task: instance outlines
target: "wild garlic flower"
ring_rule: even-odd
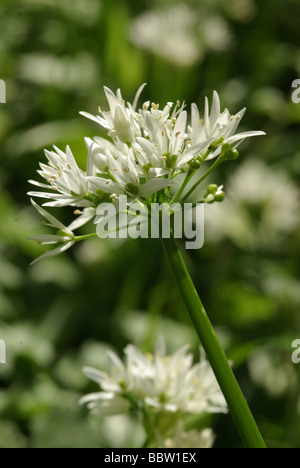
[[[140,127],[136,122],[134,117],[139,98],[146,84],[143,84],[137,91],[133,104],[127,104],[127,108],[119,88],[116,95],[108,88],[104,86],[104,89],[110,110],[106,113],[100,109],[100,116],[95,116],[85,112],[81,112],[81,115],[99,124],[104,128],[108,130],[108,135],[114,140],[118,139],[122,142],[127,143],[131,143],[136,137],[141,135]]]
[[[42,224],[46,225],[57,230],[56,234],[46,234],[28,237],[29,239],[37,242],[42,245],[47,245],[60,244],[57,248],[48,251],[32,263],[33,264],[42,259],[58,255],[72,247],[76,241],[73,231],[79,228],[95,216],[95,210],[92,208],[86,208],[79,214],[78,218],[67,227],[40,206],[33,200],[30,200],[35,208],[46,220]]]
[[[110,111],[100,111],[100,115],[96,116],[85,113],[83,115],[99,124],[107,131],[111,141],[98,136],[93,139],[86,138],[87,160],[85,172],[78,166],[69,146],[65,152],[54,146],[54,151],[45,151],[48,164],[41,163],[38,173],[44,180],[43,182],[31,180],[29,182],[43,190],[29,192],[30,196],[45,199],[43,206],[56,207],[72,206],[79,209],[75,210],[76,216],[81,215],[78,221],[74,221],[75,225],[82,225],[94,218],[98,206],[104,203],[117,203],[120,197],[126,195],[129,205],[137,199],[149,208],[153,202],[167,203],[171,205],[174,201],[183,203],[182,193],[191,179],[201,181],[206,177],[197,177],[200,166],[211,159],[217,158],[217,164],[229,159],[234,159],[238,154],[235,148],[246,138],[265,134],[259,131],[239,133],[235,134],[245,110],[232,117],[227,110],[221,112],[219,96],[214,92],[211,112],[207,98],[205,104],[204,118],[200,119],[200,113],[196,104],[192,104],[192,120],[188,123],[188,114],[183,103],[178,102],[174,105],[170,102],[161,109],[159,105],[146,101],[138,111],[138,101],[145,85],[141,85],[132,104],[124,102],[120,89],[115,94],[106,87],[105,91]],[[69,244],[68,240],[61,236],[60,241]],[[183,182],[181,176],[185,173],[187,179]],[[215,198],[209,197],[209,201],[219,201]],[[63,246],[55,252],[64,251]]]
[[[164,339],[159,338],[154,354],[143,355],[136,347],[130,345],[125,348],[125,364],[121,361],[115,353],[108,351],[110,362],[110,369],[108,373],[91,368],[85,368],[84,373],[99,385],[102,391],[82,397],[81,403],[87,403],[89,408],[104,416],[128,412],[132,406],[151,412],[175,415],[180,415],[185,413],[200,414],[204,412],[211,413],[227,413],[227,405],[208,361],[203,356],[198,364],[193,365],[193,356],[188,351],[188,345],[182,348],[173,355],[167,355]]]
[[[48,165],[40,163],[41,170],[37,171],[47,182],[47,184],[31,180],[29,182],[36,186],[49,190],[49,192],[29,192],[27,195],[53,200],[44,204],[44,206],[60,207],[65,206],[75,206],[82,207],[91,206],[91,203],[85,198],[89,192],[88,182],[86,176],[79,168],[69,147],[68,146],[65,153],[58,148],[54,147],[55,151],[49,151],[45,150],[45,154],[48,160]]]
[[[203,121],[201,120],[199,110],[196,104],[192,104],[192,119],[191,124],[188,128],[188,137],[191,141],[192,146],[196,146],[208,140],[218,141],[222,140],[222,144],[232,144],[235,148],[243,140],[250,137],[264,135],[264,132],[256,131],[244,132],[236,134],[235,133],[245,113],[246,109],[244,108],[235,115],[231,116],[227,108],[222,112],[218,93],[214,90],[211,111],[209,109],[209,103],[208,98],[205,98],[205,108]],[[220,145],[207,156],[206,160],[210,160],[220,155],[222,146]]]

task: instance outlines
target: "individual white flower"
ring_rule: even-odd
[[[130,29],[130,38],[133,43],[144,49],[149,50],[161,56],[166,60],[178,66],[191,66],[203,57],[203,47],[194,33],[197,25],[197,18],[194,11],[185,4],[181,4],[159,10],[147,11],[137,17],[133,22]]]
[[[99,124],[104,128],[108,130],[108,134],[112,139],[127,143],[131,143],[135,138],[141,134],[139,125],[136,122],[134,118],[134,113],[141,93],[146,85],[144,83],[138,90],[132,105],[128,104],[126,105],[122,97],[121,90],[118,88],[116,95],[108,88],[104,87],[105,94],[110,108],[108,112],[100,111],[100,116],[95,116],[85,112],[81,112],[81,115],[94,121]]]
[[[154,355],[144,355],[138,349],[131,345],[125,349],[126,360],[124,364],[113,352],[109,351],[110,365],[110,370],[108,374],[91,368],[84,368],[85,374],[100,385],[101,393],[88,395],[80,402],[87,403],[91,409],[98,409],[102,415],[103,401],[105,401],[105,415],[109,413],[109,405],[114,415],[118,406],[121,412],[129,407],[115,404],[122,398],[126,401],[132,401],[150,411],[174,414],[188,413],[199,414],[204,413],[227,412],[227,405],[208,361],[203,356],[199,364],[193,365],[193,356],[187,352],[188,346],[183,347],[172,356],[166,356],[164,339],[159,338]]]
[[[75,234],[72,232],[82,226],[95,216],[95,210],[92,208],[88,208],[84,209],[80,216],[67,227],[40,206],[33,200],[31,200],[34,207],[46,220],[44,224],[57,230],[57,234],[52,235],[50,234],[31,236],[27,239],[35,241],[43,245],[47,245],[60,244],[57,248],[48,251],[32,263],[33,264],[42,259],[56,256],[64,252],[70,248],[75,244]]]
[[[174,436],[164,440],[163,443],[162,448],[194,448],[209,449],[213,446],[215,439],[214,432],[210,429],[205,429],[201,431],[194,430],[184,431],[184,426],[182,422],[183,421],[179,421],[176,427],[175,435]]]
[[[40,163],[41,170],[36,171],[47,181],[47,184],[31,180],[29,182],[35,186],[49,190],[49,192],[29,192],[27,195],[53,200],[44,204],[44,206],[60,207],[65,206],[73,206],[84,207],[91,206],[91,203],[84,198],[89,194],[88,182],[85,175],[78,166],[70,148],[68,146],[65,153],[54,146],[55,151],[49,151],[45,150],[45,154],[48,160],[48,165]]]
[[[261,131],[252,131],[235,134],[236,131],[245,113],[246,109],[243,109],[235,115],[231,116],[227,108],[222,112],[218,93],[214,90],[211,111],[209,111],[209,102],[207,96],[205,99],[205,104],[204,119],[201,120],[199,110],[196,104],[192,104],[192,119],[191,124],[188,129],[188,137],[191,141],[192,146],[198,145],[208,140],[214,139],[216,141],[221,140],[223,144],[230,143],[233,147],[237,147],[240,142],[249,137],[265,135],[265,133]],[[222,147],[222,145],[220,145],[205,159],[210,160],[220,155]]]
[[[264,162],[256,160],[249,160],[242,165],[229,179],[226,185],[226,199],[222,206],[214,205],[206,212],[206,224],[208,237],[218,239],[227,236],[242,248],[251,249],[271,249],[275,247],[300,224],[300,197],[299,190],[287,176],[268,167]]]

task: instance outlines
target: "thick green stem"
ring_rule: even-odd
[[[215,375],[226,400],[231,413],[244,444],[246,448],[266,448],[265,444],[253,417],[221,346],[194,286],[175,240],[172,236],[170,239],[162,239],[163,246],[169,260],[178,287],[190,316]]]

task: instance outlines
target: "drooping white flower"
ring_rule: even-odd
[[[60,207],[65,206],[72,206],[85,207],[92,204],[84,198],[89,194],[88,182],[85,175],[80,169],[77,164],[70,148],[68,146],[65,153],[58,148],[54,147],[55,151],[49,151],[45,150],[45,154],[48,160],[48,165],[40,163],[41,170],[37,171],[47,182],[47,184],[31,180],[29,182],[38,187],[49,190],[46,192],[28,192],[30,196],[53,200],[44,204],[44,206]]]
[[[176,427],[176,430],[174,436],[164,440],[162,448],[194,448],[209,449],[213,446],[215,439],[214,432],[210,429],[205,429],[201,431],[194,430],[184,431],[184,426],[182,422],[183,421],[179,421]]]
[[[47,220],[44,224],[58,231],[55,235],[50,234],[31,236],[27,239],[35,241],[43,245],[47,245],[60,244],[57,248],[46,252],[32,263],[33,264],[43,259],[56,256],[64,252],[70,248],[75,244],[75,236],[73,231],[84,225],[95,216],[95,210],[92,208],[85,208],[81,214],[68,227],[63,224],[53,216],[41,207],[33,200],[31,200],[33,207]]]
[[[135,347],[131,345],[125,349],[126,360],[124,364],[113,352],[109,351],[110,365],[109,374],[90,368],[84,368],[85,374],[100,385],[101,392],[85,396],[80,402],[87,403],[91,409],[96,409],[101,413],[109,414],[109,405],[113,414],[115,414],[116,408],[120,408],[120,412],[128,411],[128,405],[118,405],[122,397],[128,403],[128,394],[142,407],[150,411],[174,414],[189,413],[195,414],[221,412],[227,412],[227,405],[208,361],[204,358],[197,364],[193,366],[193,356],[188,353],[188,346],[183,347],[172,356],[166,354],[164,339],[160,338],[157,345],[154,355],[144,355]]]

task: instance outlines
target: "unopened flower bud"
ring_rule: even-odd
[[[207,148],[211,151],[216,149],[220,146],[221,146],[224,141],[224,138],[223,135],[220,139],[210,144],[209,148]]]
[[[207,188],[207,193],[212,194],[216,194],[216,191],[217,193],[219,187],[217,186],[219,185],[214,184],[210,184]]]
[[[218,202],[223,202],[225,198],[225,193],[222,191],[220,191],[216,193],[215,196],[215,201]]]
[[[222,146],[222,151],[220,157],[223,161],[232,160],[234,160],[238,158],[239,157],[239,153],[236,149],[232,148],[232,145],[228,143]]]
[[[225,199],[225,195],[223,191],[223,186],[219,186],[215,184],[212,184],[207,187],[207,191],[205,195],[204,194],[203,202],[211,204],[212,203],[217,202],[221,202]]]
[[[120,105],[116,107],[114,119],[114,124],[117,135],[120,140],[125,143],[129,143],[133,141],[133,136],[130,122],[126,115],[126,114],[122,107]]]

